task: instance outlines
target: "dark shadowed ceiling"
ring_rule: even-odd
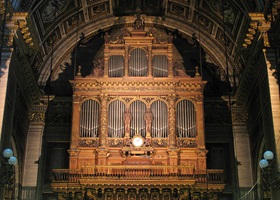
[[[83,66],[82,75],[85,76],[90,72],[93,61],[102,48],[103,42],[102,36],[107,32],[111,33],[113,31],[125,27],[131,27],[137,12],[141,12],[141,18],[145,20],[146,29],[154,27],[161,32],[167,33],[171,32],[174,38],[174,45],[182,58],[188,74],[192,76],[194,73],[194,67],[198,65],[202,67],[203,78],[211,82],[212,87],[216,88],[218,94],[224,93],[218,89],[216,84],[226,81],[227,73],[232,86],[238,83],[244,63],[241,57],[244,40],[249,24],[249,18],[248,11],[254,8],[253,1],[213,0],[87,0],[83,1],[73,0],[58,0],[42,1],[37,0],[32,4],[29,18],[32,25],[32,34],[35,35],[38,42],[37,49],[38,52],[33,60],[34,70],[37,74],[39,84],[43,89],[49,79],[54,88],[53,92],[57,95],[71,95],[71,89],[69,84],[69,80],[73,79],[74,66]]]

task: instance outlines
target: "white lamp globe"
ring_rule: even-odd
[[[262,169],[266,168],[268,165],[268,161],[266,159],[262,159],[261,161],[260,159],[259,165]]]
[[[268,151],[265,152],[263,156],[266,160],[271,160],[275,157],[274,156],[273,152],[272,152],[268,150]]]
[[[10,158],[13,154],[13,151],[10,149],[5,149],[3,152],[3,156],[6,158]]]
[[[13,156],[11,156],[8,161],[9,165],[15,165],[17,162],[17,158]]]

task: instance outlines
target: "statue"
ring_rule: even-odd
[[[131,114],[129,108],[126,108],[126,111],[124,113],[124,123],[125,135],[128,136],[129,136],[130,130],[131,116]]]
[[[140,17],[140,13],[137,13],[136,18],[136,19],[133,24],[134,30],[144,30],[144,19],[143,21]]]
[[[94,66],[93,71],[93,76],[98,77],[102,77],[104,74],[103,63],[103,59],[99,58],[97,61],[93,61]]]
[[[109,44],[110,42],[110,36],[107,31],[104,36],[104,38],[105,44]]]
[[[146,136],[149,137],[150,137],[152,123],[153,117],[153,115],[150,109],[151,108],[148,108],[145,113],[144,118],[146,125]]]
[[[185,68],[182,61],[176,61],[174,64],[173,69],[174,67],[174,75],[177,76],[187,76],[185,69]]]

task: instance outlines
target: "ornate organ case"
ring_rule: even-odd
[[[73,113],[71,143],[69,151],[70,158],[68,186],[83,188],[88,197],[94,199],[98,192],[98,188],[102,190],[104,199],[123,199],[117,195],[126,195],[126,199],[134,199],[128,195],[140,196],[141,191],[147,191],[147,197],[141,199],[151,199],[152,191],[159,191],[158,195],[163,195],[164,188],[169,188],[169,195],[175,191],[186,197],[190,194],[183,192],[198,187],[200,191],[206,188],[206,154],[204,134],[203,89],[205,83],[197,71],[195,76],[191,77],[186,74],[182,65],[173,58],[173,52],[172,36],[168,34],[164,41],[159,38],[154,27],[147,32],[137,26],[131,31],[123,29],[122,34],[114,41],[110,40],[110,35],[105,34],[104,56],[96,61],[91,75],[84,77],[80,77],[80,70],[72,82],[73,92]],[[164,199],[155,195],[155,199]],[[217,188],[223,188],[222,184]],[[53,187],[57,189],[54,182]]]

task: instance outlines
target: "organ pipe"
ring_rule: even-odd
[[[177,136],[180,138],[188,138],[188,137],[192,138],[196,137],[197,133],[196,128],[196,115],[195,108],[193,103],[187,100],[182,100],[184,101],[179,102],[176,107],[176,122]]]
[[[167,77],[168,75],[168,61],[166,56],[164,55],[155,55],[153,59],[152,65],[153,71],[153,76],[156,77]]]
[[[111,57],[110,55],[109,64],[109,77],[120,77],[124,76],[124,61],[123,56],[117,55],[112,55]]]
[[[144,119],[144,115],[146,111],[146,106],[143,102],[139,101],[136,101],[132,103],[130,107],[131,117],[132,115],[131,124],[131,137],[133,137],[136,133],[138,130],[138,133],[145,137],[146,133],[146,131],[145,127],[146,127]]]
[[[133,50],[132,50],[130,55],[129,64],[129,76],[147,76],[148,70],[148,63],[146,55],[146,53],[143,49],[137,48]]]
[[[160,101],[155,101],[151,106],[151,110],[153,114],[153,120],[154,118],[152,125],[152,130],[151,134],[153,138],[166,138],[168,135],[168,111],[167,106],[164,102]]]
[[[123,119],[125,108],[125,107],[124,103],[118,100],[113,102],[109,104],[108,125],[108,136],[114,138],[122,138],[124,135],[124,123]]]
[[[98,137],[99,127],[99,106],[98,102],[92,100],[88,100],[84,102],[83,103],[81,107],[80,129],[80,137]]]

